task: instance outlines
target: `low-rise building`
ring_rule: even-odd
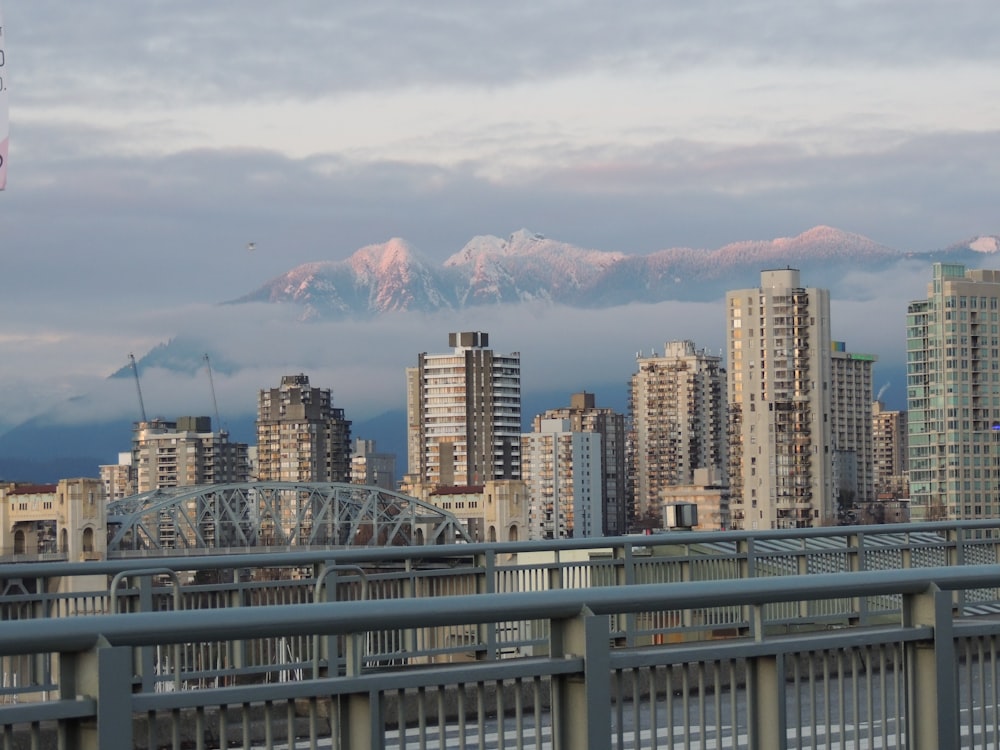
[[[12,484],[0,487],[0,559],[88,561],[105,559],[107,538],[106,505],[102,480],[95,478],[62,479],[56,484]]]

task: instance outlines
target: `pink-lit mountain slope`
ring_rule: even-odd
[[[795,237],[732,243],[714,250],[671,248],[644,255],[584,249],[522,229],[505,239],[493,236],[477,236],[437,267],[400,239],[362,248],[345,260],[312,262],[292,269],[235,302],[261,301],[301,305],[303,318],[366,318],[392,311],[431,311],[539,300],[576,307],[604,307],[637,302],[657,302],[670,299],[715,300],[728,289],[755,286],[763,269],[789,267],[799,268],[807,285],[834,289],[849,270],[880,270],[906,259],[924,257],[888,248],[863,236],[820,225]],[[942,256],[975,265],[999,243],[995,237],[979,237],[927,255],[928,262]]]

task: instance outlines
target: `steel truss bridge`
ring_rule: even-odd
[[[199,553],[257,547],[304,548],[324,546],[398,546],[448,544],[471,541],[459,518],[429,503],[375,486],[338,483],[257,482],[163,488],[108,503],[107,512],[109,557],[138,552],[149,554],[187,551]]]

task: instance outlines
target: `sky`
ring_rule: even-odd
[[[982,234],[1000,234],[1000,48],[990,36],[1000,23],[997,0],[804,2],[800,0],[579,2],[560,0],[475,4],[456,0],[265,3],[251,0],[66,3],[53,0],[5,0],[3,10],[10,131],[7,189],[0,196],[0,431],[63,399],[95,392],[108,375],[170,337],[197,334],[222,357],[271,348],[238,376],[217,375],[220,403],[252,409],[256,389],[276,384],[281,372],[305,370],[364,413],[403,403],[402,370],[421,351],[442,351],[448,330],[492,329],[495,349],[537,353],[525,370],[556,383],[556,362],[583,356],[605,330],[610,347],[630,354],[601,377],[627,380],[635,352],[680,337],[722,347],[722,311],[663,308],[587,314],[556,310],[494,311],[457,320],[400,318],[369,326],[334,324],[302,328],[283,310],[218,308],[304,261],[343,259],[362,246],[401,236],[429,259],[444,260],[477,234],[507,235],[523,227],[584,248],[643,254],[670,247],[715,248],[733,241],[793,236],[820,223],[859,233],[899,250],[931,250]],[[899,342],[896,325],[871,330],[872,309],[844,304],[839,338]],[[916,272],[887,286],[874,282],[870,304],[894,310],[923,294],[927,273]],[[203,385],[148,373],[150,398],[182,413]],[[115,390],[106,400],[134,413],[134,397]]]

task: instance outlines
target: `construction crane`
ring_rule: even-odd
[[[131,352],[129,355],[130,366],[133,372],[137,390],[140,408],[142,422],[148,422],[144,406],[140,383],[136,361],[134,356]]]
[[[208,353],[204,353],[204,359],[208,373],[214,411],[216,430],[222,433],[222,427],[218,409],[211,366]]]

